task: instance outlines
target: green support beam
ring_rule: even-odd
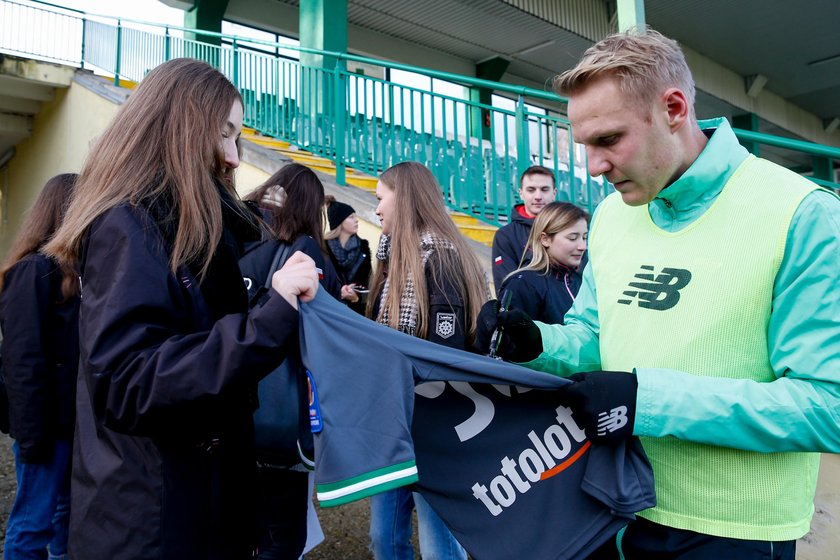
[[[511,61],[501,57],[493,58],[476,64],[476,77],[484,80],[500,82]],[[481,139],[491,140],[491,115],[489,109],[483,108],[479,110],[473,110],[471,114],[471,127],[473,136],[478,136],[479,129]],[[470,100],[475,103],[479,103],[491,107],[493,90],[480,87],[470,87]]]
[[[813,177],[819,179],[834,182],[833,169],[833,163],[831,159],[817,156],[812,156]]]
[[[753,113],[746,113],[748,114],[735,115],[732,119],[732,126],[735,128],[747,130],[755,132],[760,132],[759,127],[759,117]],[[746,149],[757,157],[760,157],[760,149],[758,143],[742,140],[741,143]]]
[[[346,53],[348,41],[347,34],[347,0],[301,0],[299,15],[300,43],[301,47],[335,52]],[[335,59],[331,57],[301,53],[301,63],[306,66],[332,70],[335,66]]]
[[[645,19],[644,0],[617,0],[617,10],[618,30],[621,32],[634,28],[643,29],[646,23]]]
[[[335,151],[336,181],[339,185],[345,185],[345,127],[347,118],[346,95],[347,80],[345,74],[346,62],[335,57],[301,52],[300,102],[302,110],[315,117],[307,122],[309,134],[331,139]],[[301,0],[299,13],[300,47],[332,52],[347,53],[348,38],[347,33],[347,0]]]
[[[221,33],[222,27],[222,23],[228,4],[228,0],[195,0],[193,8],[184,12],[184,28],[198,29],[217,33]],[[186,38],[192,40],[196,40],[217,46],[221,44],[219,37],[206,36],[201,34],[187,33]]]
[[[184,28],[199,30],[217,33],[221,33],[223,19],[229,0],[194,0],[193,7],[184,12]],[[199,32],[185,32],[185,40],[194,41],[186,44],[184,56],[200,59],[217,68],[221,67],[221,37],[206,35]],[[234,84],[236,80],[234,75]]]

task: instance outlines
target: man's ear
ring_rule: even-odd
[[[684,92],[678,88],[668,88],[662,95],[661,99],[665,108],[669,126],[674,132],[680,129],[689,119],[691,112],[691,108]]]

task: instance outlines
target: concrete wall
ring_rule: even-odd
[[[5,219],[0,235],[0,254],[5,255],[26,213],[49,178],[60,173],[80,171],[92,142],[106,127],[116,114],[127,92],[108,85],[103,79],[90,76],[84,76],[73,82],[69,88],[57,90],[54,100],[44,103],[41,110],[35,117],[32,136],[17,145],[16,153],[0,177],[0,182],[8,181],[5,196]],[[246,148],[242,164],[236,173],[237,190],[243,195],[265,181],[284,161],[269,162],[246,155],[253,152]],[[378,243],[380,229],[372,211],[372,196],[368,195],[368,199],[359,209],[360,225],[359,234],[375,248]],[[340,200],[355,204],[342,195],[347,191],[334,184],[334,178],[322,176],[328,192]]]
[[[117,112],[118,105],[74,81],[69,88],[56,90],[55,99],[43,103],[41,111],[35,116],[32,135],[17,145],[15,156],[10,160],[6,174],[8,182],[4,221],[0,237],[0,254],[5,255],[21,224],[25,213],[31,206],[46,181],[54,175],[67,172],[79,172],[82,166],[91,142],[105,127]]]

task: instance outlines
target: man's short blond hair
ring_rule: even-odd
[[[620,90],[635,102],[647,106],[651,105],[658,94],[673,86],[684,92],[694,117],[695,85],[683,53],[677,42],[650,28],[643,28],[610,35],[586,50],[582,58],[575,67],[555,77],[552,84],[555,92],[562,96],[570,96],[580,91],[593,82],[605,76],[617,77]]]

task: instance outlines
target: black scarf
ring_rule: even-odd
[[[339,238],[331,239],[327,240],[327,244],[334,257],[341,272],[346,273],[350,271],[357,261],[361,252],[361,244],[357,235],[353,235],[348,239],[346,247],[341,245]]]

